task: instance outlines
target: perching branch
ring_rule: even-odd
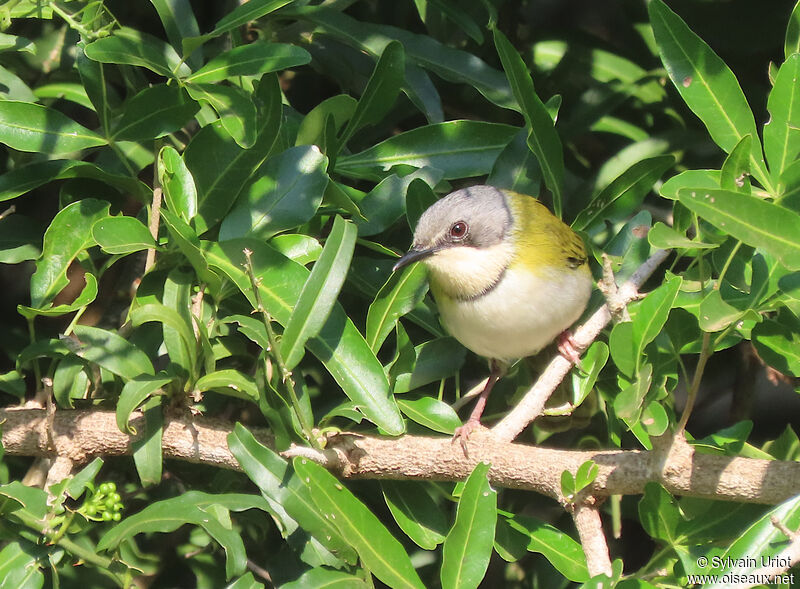
[[[596,505],[587,502],[575,505],[571,513],[576,526],[586,559],[590,577],[603,574],[612,577],[612,569],[609,551],[602,525],[600,513]]]
[[[547,401],[572,368],[572,363],[561,355],[556,355],[535,383],[510,413],[494,426],[491,430],[497,440],[509,442],[516,438],[532,421],[542,414]],[[574,339],[579,349],[584,350],[592,343],[611,320],[612,316],[609,307],[624,309],[626,304],[636,299],[639,294],[638,290],[669,254],[671,250],[657,250],[624,284],[612,293],[606,293],[609,302],[599,309],[582,325],[574,332]]]
[[[304,448],[307,456],[322,463],[342,478],[460,481],[466,479],[479,461],[491,463],[489,478],[492,485],[534,491],[562,501],[560,479],[563,470],[574,472],[586,461],[593,460],[599,468],[598,476],[586,492],[596,497],[642,493],[647,482],[658,482],[675,495],[765,504],[777,504],[795,495],[800,485],[800,462],[777,461],[701,454],[681,439],[669,437],[653,451],[623,450],[589,451],[551,449],[499,441],[487,430],[478,430],[468,439],[469,458],[446,437],[405,436],[393,439],[342,433],[330,439],[325,452]],[[66,456],[79,465],[96,456],[118,456],[132,454],[131,442],[137,438],[117,429],[114,412],[57,410],[52,423],[53,447],[49,445],[45,409],[2,409],[0,413],[3,445],[7,454],[31,456]],[[239,465],[228,449],[226,438],[235,424],[215,419],[166,416],[162,445],[163,457],[237,470]],[[271,446],[274,438],[264,429],[252,428],[252,432],[264,445]],[[133,413],[132,423],[140,432],[145,431],[142,414]]]

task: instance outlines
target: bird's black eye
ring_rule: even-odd
[[[467,235],[468,231],[468,226],[466,222],[462,221],[458,221],[452,225],[449,231],[449,234],[452,239],[458,240],[463,239]]]

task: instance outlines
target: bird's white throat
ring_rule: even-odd
[[[425,260],[430,273],[434,291],[438,291],[454,299],[466,300],[478,297],[491,290],[502,277],[513,257],[513,247],[507,243],[500,243],[487,248],[453,247],[440,250]]]

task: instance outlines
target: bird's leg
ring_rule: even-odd
[[[578,366],[580,366],[580,354],[578,350],[577,343],[574,339],[571,332],[569,330],[565,330],[557,337],[557,345],[559,353],[566,359]]]
[[[495,360],[490,360],[491,371],[485,387],[480,394],[468,419],[462,426],[456,428],[452,441],[459,440],[465,455],[468,457],[466,442],[473,431],[480,426],[480,419],[485,408],[488,397],[494,385],[504,372],[504,368],[502,364]]]

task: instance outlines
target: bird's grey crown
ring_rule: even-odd
[[[447,245],[447,239],[450,226],[459,221],[466,222],[469,227],[469,232],[462,244],[481,248],[488,247],[501,243],[512,226],[512,218],[503,192],[493,186],[479,185],[452,192],[429,207],[420,218],[414,234],[414,249],[425,249],[437,246]]]

